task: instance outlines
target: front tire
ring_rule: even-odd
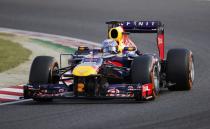
[[[147,55],[143,55],[134,59],[131,66],[131,80],[133,84],[141,83],[140,84],[142,85],[152,83],[153,87],[153,92],[152,99],[155,99],[156,97],[159,93],[159,73],[158,62],[153,62],[154,57],[152,56]],[[135,97],[136,101],[143,100],[143,99],[141,95],[137,94]]]
[[[54,84],[59,83],[59,76],[57,75],[57,71],[59,67],[58,68],[58,64],[53,57],[49,56],[37,56],[33,61],[32,65],[31,66],[29,77],[29,85],[38,86],[36,85],[47,84]],[[50,101],[53,99],[51,98],[34,98],[35,101]]]

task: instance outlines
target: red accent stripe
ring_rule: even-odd
[[[164,60],[164,34],[158,34],[157,39],[157,44],[159,52],[159,56],[161,60]]]
[[[14,99],[6,99],[0,98],[0,102],[6,102],[17,101]]]
[[[119,67],[122,67],[124,65],[121,63],[116,61],[112,61],[112,64]]]
[[[23,89],[23,86],[10,86],[9,88],[19,89]]]
[[[23,96],[23,93],[20,93],[8,91],[1,91],[0,89],[0,94],[12,95],[17,96]]]

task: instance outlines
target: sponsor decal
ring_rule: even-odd
[[[157,43],[159,51],[160,58],[163,60],[164,58],[164,35],[163,34],[159,34],[157,38]]]
[[[114,89],[110,89],[107,91],[108,93],[117,94],[121,92],[117,89],[113,88]]]
[[[134,29],[136,25],[137,24],[133,21],[125,21],[123,24],[123,28],[128,29]]]
[[[149,90],[148,85],[144,85],[142,88],[142,92],[150,91],[150,88]]]
[[[113,96],[111,97],[115,96],[118,96],[120,92],[118,89],[114,88],[111,89],[110,88],[107,92],[107,95],[105,96]]]
[[[152,95],[153,91],[153,87],[152,83],[148,83],[150,84],[146,84],[142,85],[142,96],[145,97]]]
[[[141,28],[152,27],[157,27],[157,22],[153,21],[140,21],[136,23],[137,28]]]
[[[84,58],[83,62],[86,63],[91,62],[95,62],[96,63],[100,62],[100,58]]]
[[[164,44],[163,43],[163,37],[162,36],[158,36],[158,45]]]
[[[123,28],[128,29],[136,29],[134,28],[141,29],[156,29],[158,25],[158,22],[156,21],[135,21],[137,22],[133,21],[127,21],[123,22]]]
[[[134,89],[134,87],[132,86],[128,86],[128,91],[133,91]]]
[[[59,89],[59,93],[61,93],[65,92],[65,89]]]

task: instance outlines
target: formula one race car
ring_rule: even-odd
[[[159,21],[112,21],[108,22],[108,39],[104,41],[102,48],[93,49],[83,46],[78,47],[78,50],[73,54],[61,54],[60,58],[67,55],[69,56],[67,67],[61,67],[61,59],[60,62],[60,67],[53,57],[47,56],[39,56],[35,58],[31,66],[28,84],[24,86],[24,98],[32,98],[37,101],[50,100],[54,98],[128,98],[132,98],[139,101],[146,100],[154,100],[159,93],[160,88],[167,88],[170,90],[189,90],[192,88],[194,77],[194,70],[193,55],[190,50],[179,48],[169,50],[167,54],[167,60],[164,56],[164,29],[163,24]],[[129,33],[157,33],[157,47],[159,51],[159,55],[153,54],[147,54],[141,53],[132,41],[128,36]]]

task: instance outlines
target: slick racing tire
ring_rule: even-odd
[[[151,100],[155,99],[156,97],[159,93],[159,71],[158,64],[156,61],[154,64],[153,59],[155,57],[148,55],[141,55],[143,56],[136,57],[133,61],[131,67],[131,80],[133,84],[141,83],[140,84],[142,85],[150,83],[154,86],[153,89],[153,94]],[[136,101],[143,100],[141,94],[136,94],[135,97]]]
[[[167,81],[169,85],[168,88],[168,89],[173,91],[176,90],[190,90],[192,87],[194,79],[194,61],[192,52],[189,50],[180,48],[178,49],[172,49],[168,51],[167,56],[166,76]]]
[[[59,76],[57,74],[58,64],[53,57],[47,56],[37,56],[33,61],[31,67],[29,77],[29,84],[32,85],[49,84],[55,84],[59,82]],[[34,98],[34,100],[39,101],[47,100],[51,100],[51,98]]]

